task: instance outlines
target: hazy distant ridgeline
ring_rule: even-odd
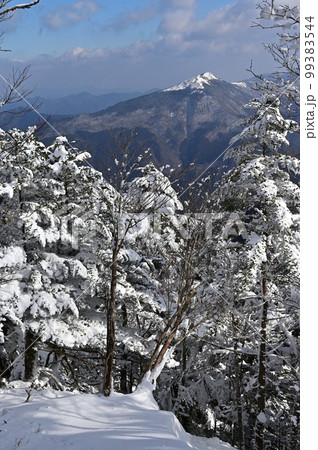
[[[251,89],[252,81],[233,83],[227,82],[209,73],[204,73],[170,88],[142,95],[134,93],[107,94],[99,96],[86,93],[76,94],[58,99],[44,99],[39,111],[49,114],[49,121],[52,126],[45,126],[40,132],[40,138],[49,143],[56,134],[55,129],[60,134],[64,134],[71,140],[77,141],[75,145],[81,149],[86,148],[92,155],[92,164],[101,171],[105,170],[110,163],[108,148],[113,143],[108,130],[136,129],[136,145],[146,144],[151,149],[154,161],[159,164],[170,164],[174,167],[179,164],[184,166],[192,162],[196,164],[195,173],[199,173],[223,153],[233,135],[238,131],[237,122],[248,115],[248,111],[242,106],[258,94]],[[41,121],[36,112],[17,120],[14,125],[22,128]],[[292,153],[298,153],[299,145],[296,138],[292,136],[291,149]],[[224,163],[220,157],[213,166],[217,167]]]

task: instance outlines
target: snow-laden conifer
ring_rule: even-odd
[[[265,94],[260,100],[251,102],[248,106],[256,109],[255,114],[246,121],[244,130],[232,140],[239,145],[228,151],[227,156],[235,159],[236,165],[222,179],[214,195],[215,203],[221,216],[216,253],[215,276],[220,280],[215,284],[228,308],[228,326],[231,332],[234,348],[236,380],[242,379],[236,387],[236,409],[239,441],[243,443],[244,429],[244,415],[255,421],[255,448],[262,448],[264,437],[276,427],[278,418],[283,415],[286,422],[284,429],[285,436],[294,431],[295,420],[286,421],[288,416],[297,417],[297,391],[287,403],[281,404],[275,397],[278,392],[292,390],[298,379],[298,346],[297,342],[299,277],[298,272],[299,248],[299,188],[298,183],[299,161],[293,157],[278,153],[282,146],[287,144],[287,133],[298,130],[297,123],[283,118],[279,111],[279,100]],[[251,395],[257,398],[256,412],[249,411],[248,402]],[[280,378],[282,373],[289,379],[288,384]],[[252,358],[253,366],[246,362]],[[246,366],[243,374],[242,363]]]
[[[96,334],[87,332],[87,324],[84,317],[79,318],[79,312],[86,298],[95,294],[93,286],[97,279],[96,264],[92,250],[92,240],[99,203],[100,193],[103,189],[104,182],[100,173],[82,164],[89,155],[85,153],[78,153],[64,137],[57,138],[53,145],[47,148],[33,137],[32,128],[26,133],[15,129],[2,134],[1,145],[1,168],[0,166],[2,224],[1,229],[1,261],[2,271],[0,288],[2,292],[1,299],[2,305],[1,314],[4,331],[2,338],[4,345],[10,347],[9,338],[10,332],[17,336],[19,350],[9,350],[15,357],[25,346],[25,377],[32,377],[37,355],[27,348],[35,348],[36,342],[44,341],[61,346],[72,347],[79,347],[99,342],[103,333],[103,327],[96,323]]]

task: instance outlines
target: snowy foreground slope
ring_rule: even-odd
[[[208,439],[192,436],[186,433],[175,416],[170,412],[160,411],[151,393],[151,387],[145,384],[131,395],[114,394],[107,398],[97,395],[62,392],[49,389],[40,391],[32,391],[29,401],[25,402],[27,395],[25,390],[27,384],[16,381],[14,389],[0,389],[0,449],[12,450],[17,448],[31,450],[54,450],[59,448],[79,450],[101,449],[114,450],[174,450],[181,449],[217,450],[234,449],[230,445],[222,442],[216,438]]]

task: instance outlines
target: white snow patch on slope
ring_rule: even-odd
[[[205,72],[205,73],[199,75],[183,82],[175,86],[165,89],[164,88],[165,93],[167,91],[174,91],[183,90],[188,88],[200,90],[204,89],[207,85],[209,85],[211,81],[216,80],[220,80],[216,76],[209,72]]]
[[[51,389],[39,391],[32,391],[29,402],[25,404],[27,384],[22,382],[14,382],[15,389],[0,389],[0,413],[1,447],[7,450],[19,448],[23,450],[55,450],[59,448],[67,449],[86,450],[106,449],[115,450],[184,450],[188,449],[211,450],[234,449],[230,445],[222,442],[215,438],[209,439],[194,437],[185,432],[177,418],[170,412],[160,411],[151,393],[152,387],[145,384],[131,395],[113,394],[107,398],[97,395],[55,391]]]
[[[232,82],[231,84],[245,88],[247,88],[247,84],[244,82]]]

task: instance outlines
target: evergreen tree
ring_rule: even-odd
[[[242,409],[248,414],[245,420],[245,430],[251,419],[255,421],[255,448],[264,448],[264,434],[275,443],[277,418],[282,415],[291,417],[284,431],[280,430],[286,441],[295,424],[295,405],[297,390],[291,402],[287,404],[286,380],[281,380],[281,373],[288,374],[290,390],[297,383],[298,371],[298,358],[297,339],[293,337],[298,325],[298,307],[297,302],[299,285],[298,274],[299,226],[299,190],[297,180],[299,165],[297,159],[278,153],[279,148],[288,142],[286,138],[287,132],[297,131],[298,123],[283,118],[279,111],[279,99],[266,95],[260,100],[251,102],[248,106],[256,108],[256,113],[246,121],[244,130],[232,140],[240,142],[238,146],[228,151],[227,156],[234,158],[237,166],[224,176],[214,195],[216,206],[222,217],[216,250],[221,255],[225,255],[229,262],[229,271],[221,279],[217,290],[230,308],[228,327],[232,332],[232,346],[235,358],[239,358],[250,378],[255,381],[247,387],[248,381],[236,366],[235,378],[239,377],[241,385],[236,387],[238,394],[236,408],[238,416],[237,423],[243,423]],[[258,358],[258,368],[255,372],[249,368],[248,355],[254,355],[252,362],[254,368],[256,354]],[[241,404],[241,397],[249,391],[250,406]],[[225,264],[217,259],[215,276],[219,277],[219,272]],[[243,448],[243,428],[239,432],[239,446]],[[283,392],[284,401],[280,403],[275,396]],[[257,399],[257,403],[251,399],[250,394]]]
[[[163,266],[165,265],[162,244],[164,240],[170,240],[164,248],[170,247],[171,252],[176,245],[175,241],[176,222],[175,211],[183,206],[177,199],[177,194],[172,188],[168,179],[150,163],[143,167],[137,166],[137,176],[127,179],[122,185],[121,199],[115,205],[114,230],[117,230],[113,237],[113,242],[118,243],[118,250],[116,258],[115,322],[116,330],[116,360],[113,377],[115,384],[120,384],[122,390],[129,391],[136,385],[147,366],[149,360],[155,349],[157,340],[161,330],[165,327],[165,322],[169,309],[169,304],[161,287]],[[113,270],[113,258],[109,258],[109,264]],[[110,286],[113,274],[109,280]],[[109,298],[112,296],[109,289]]]
[[[53,145],[47,148],[33,137],[31,129],[26,133],[15,129],[2,134],[1,183],[2,212],[7,211],[5,222],[1,228],[1,263],[3,274],[1,282],[2,318],[8,331],[2,337],[5,346],[11,346],[8,335],[13,326],[19,342],[18,347],[25,350],[24,377],[28,379],[34,377],[37,357],[35,344],[41,342],[72,348],[100,343],[105,328],[99,323],[89,323],[85,317],[79,317],[79,312],[87,298],[95,295],[92,285],[97,277],[95,256],[92,252],[91,232],[98,209],[98,199],[104,183],[101,175],[93,169],[81,165],[89,155],[85,153],[80,154],[62,137],[56,139]],[[95,333],[88,333],[89,327],[94,327]],[[10,358],[17,356],[16,348]]]

